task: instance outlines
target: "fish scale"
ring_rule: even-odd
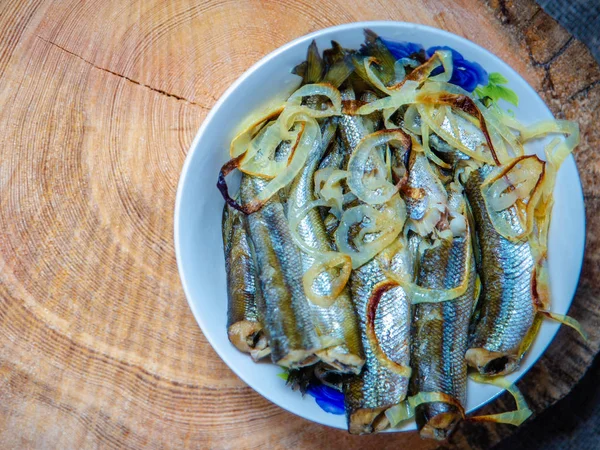
[[[380,259],[375,258],[352,273],[352,295],[357,307],[365,352],[365,364],[361,377],[349,381],[345,386],[345,397],[349,431],[354,434],[364,434],[382,430],[388,426],[384,413],[388,408],[400,403],[406,396],[408,385],[408,379],[383,366],[372,350],[365,333],[368,301],[376,284],[386,279]],[[405,366],[410,362],[409,338],[410,334],[410,302],[404,290],[400,286],[390,290],[383,295],[378,307],[374,323],[376,335],[383,351],[392,361]],[[408,258],[408,252],[395,255],[395,258]],[[402,267],[412,267],[411,263],[404,263]]]
[[[440,392],[450,395],[464,405],[466,401],[467,366],[464,357],[467,348],[469,323],[475,297],[475,263],[471,247],[470,235],[467,231],[464,237],[456,237],[450,240],[442,240],[439,245],[425,250],[420,260],[418,279],[418,284],[424,287],[434,289],[452,289],[467,281],[467,289],[463,294],[455,299],[440,303],[424,303],[416,305],[413,318],[413,338],[412,359],[413,375],[411,386],[412,393],[425,392]],[[422,436],[443,440],[451,433],[462,416],[455,406],[441,402],[435,402],[418,406],[415,413],[417,423]]]
[[[227,279],[228,309],[227,326],[229,339],[240,351],[251,353],[262,350],[266,347],[266,342],[260,340],[259,336],[263,327],[261,323],[256,301],[260,302],[261,293],[256,280],[256,270],[243,214],[227,205],[224,206],[222,226],[225,264]]]
[[[304,293],[302,282],[302,264],[300,252],[292,239],[282,203],[276,194],[260,210],[247,216],[249,233],[254,245],[264,306],[264,325],[272,352],[271,357],[274,363],[289,367],[295,367],[312,362],[311,357],[320,347],[320,342],[313,324],[311,310]],[[243,175],[240,190],[242,203],[250,202],[269,182],[259,178]]]
[[[359,374],[364,361],[361,341],[354,306],[347,286],[329,307],[323,307],[309,302],[313,320],[323,348],[317,354],[321,360],[327,363],[339,372]],[[335,122],[326,122],[323,126],[323,141],[316,144],[312,150],[303,169],[298,175],[290,187],[288,201],[288,214],[292,214],[315,199],[314,190],[314,174],[325,151],[335,132]],[[318,209],[312,208],[298,224],[298,233],[303,241],[309,246],[323,253],[334,251],[334,246],[331,238],[328,234]],[[324,272],[314,281],[313,288],[318,295],[326,295],[330,293],[333,279],[330,273]],[[316,260],[311,256],[301,251],[302,268],[305,273],[310,268]]]
[[[412,265],[410,254],[404,246],[386,261],[382,254],[352,272],[351,279],[352,297],[357,311],[365,356],[365,362],[361,376],[350,380],[344,384],[345,404],[349,432],[353,434],[367,434],[385,429],[389,424],[384,413],[390,407],[400,403],[405,399],[408,386],[408,379],[384,366],[373,352],[366,333],[367,304],[377,284],[387,279],[384,268],[394,271],[404,271],[411,274]],[[401,365],[408,365],[410,361],[410,303],[405,291],[399,286],[386,292],[381,298],[374,320],[375,333],[385,355],[393,361]],[[342,141],[347,151],[351,153],[368,131],[369,119],[359,116],[342,115],[339,125]],[[355,96],[351,88],[341,91],[343,100],[354,100]]]
[[[524,352],[522,345],[534,323],[536,311],[535,296],[532,289],[535,273],[535,264],[530,244],[527,240],[511,241],[503,237],[495,230],[487,212],[480,188],[485,179],[494,169],[489,166],[484,166],[478,170],[471,173],[465,187],[475,222],[481,255],[480,268],[482,283],[482,292],[478,320],[471,335],[467,357],[468,364],[475,367],[483,374],[493,375],[510,373],[517,369]],[[522,231],[515,208],[511,207],[503,212],[504,217],[518,233]]]

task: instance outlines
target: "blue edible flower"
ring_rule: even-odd
[[[332,414],[341,415],[345,413],[344,400],[344,394],[331,387],[321,384],[310,384],[307,390],[307,393],[314,398],[316,402],[324,411]]]
[[[392,55],[397,59],[407,58],[417,53],[424,51],[424,48],[419,44],[408,42],[401,42],[389,41],[381,38],[382,42],[386,45]]]
[[[466,60],[458,51],[446,46],[438,46],[427,49],[426,54],[429,59],[437,50],[444,50],[452,52],[453,68],[452,76],[449,82],[459,86],[471,93],[479,85],[486,86],[488,83],[488,74],[478,63]],[[432,76],[442,72],[443,68],[438,68],[432,72]]]

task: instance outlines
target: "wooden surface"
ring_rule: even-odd
[[[494,0],[487,4],[476,0],[418,0],[362,2],[351,6],[341,0],[257,2],[212,1],[4,0],[0,9],[0,448],[319,448],[433,448],[414,434],[356,437],[297,418],[262,398],[237,378],[212,350],[193,319],[181,289],[173,247],[173,208],[179,172],[193,137],[212,105],[229,85],[263,55],[298,36],[339,23],[375,19],[415,21],[446,29],[482,45],[512,65],[546,100],[557,116],[580,121],[583,141],[576,152],[586,198],[588,229],[587,251],[581,282],[571,313],[592,333],[588,344],[573,333],[562,329],[548,352],[519,385],[537,413],[568,393],[581,377],[600,347],[600,126],[600,70],[586,49],[529,0]],[[489,447],[513,431],[509,426],[464,425],[446,446]],[[504,396],[485,411],[496,411],[511,406]]]

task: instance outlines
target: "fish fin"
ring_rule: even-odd
[[[339,62],[343,60],[353,52],[352,50],[344,49],[338,42],[331,40],[331,48],[327,49],[323,51],[323,60],[326,67],[330,67]]]
[[[304,80],[307,74],[307,67],[308,65],[307,61],[303,61],[292,69],[291,73],[300,76]]]
[[[376,33],[369,29],[364,29],[365,38],[365,42],[361,47],[361,54],[365,56],[371,56],[377,59],[380,70],[379,76],[385,85],[387,85],[395,81],[395,64],[396,60],[387,47]]]
[[[323,79],[323,81],[332,85],[337,88],[347,79],[354,70],[354,67],[349,59],[345,59],[337,62],[327,69],[327,71]]]
[[[313,40],[308,49],[307,56],[307,68],[305,80],[306,83],[316,83],[321,81],[323,76],[324,68],[324,64],[317,47],[315,39]]]

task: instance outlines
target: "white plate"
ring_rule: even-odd
[[[332,39],[349,48],[358,48],[363,41],[363,28],[369,28],[388,40],[416,42],[426,47],[445,45],[458,51],[468,60],[478,62],[488,73],[499,72],[509,80],[508,86],[516,92],[520,99],[519,108],[514,108],[517,118],[526,124],[553,117],[550,111],[532,88],[508,65],[486,50],[465,39],[444,31],[420,25],[396,22],[361,22],[325,29],[297,39],[272,52],[244,73],[224,94],[209,113],[192,144],[183,168],[178,188],[175,212],[175,247],[180,275],[191,310],[209,342],[224,361],[237,375],[260,394],[288,411],[312,421],[337,428],[346,429],[345,417],[324,412],[311,397],[292,392],[277,375],[282,370],[273,364],[254,364],[246,354],[241,353],[228,342],[226,330],[226,282],[221,233],[221,216],[224,203],[215,185],[220,167],[228,158],[229,144],[244,118],[269,100],[290,93],[300,80],[289,72],[297,64],[304,60],[308,46],[314,38],[321,50],[328,47]],[[584,201],[580,182],[574,159],[569,157],[559,172],[555,193],[555,203],[549,239],[549,260],[553,312],[566,313],[571,303],[579,277],[583,256],[585,232]],[[513,381],[522,376],[542,354],[554,337],[559,325],[545,320],[539,334],[520,370],[509,377]],[[467,409],[472,412],[501,393],[497,387],[469,382]],[[541,142],[527,148],[528,152],[543,155]],[[415,429],[414,423],[408,423],[401,430]]]

